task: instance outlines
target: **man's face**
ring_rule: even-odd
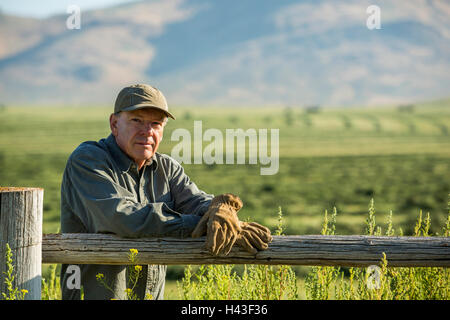
[[[110,125],[112,133],[115,137],[118,145],[127,155],[135,161],[140,169],[145,162],[153,156],[157,149],[161,140],[162,140],[166,117],[164,113],[158,110],[147,108],[130,111],[126,111],[111,115],[110,120]]]

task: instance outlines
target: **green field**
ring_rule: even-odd
[[[397,107],[327,109],[275,108],[173,108],[178,120],[168,122],[159,152],[170,154],[177,141],[171,141],[172,133],[176,128],[185,128],[193,133],[194,121],[202,120],[203,132],[209,128],[216,128],[225,135],[226,129],[279,129],[279,171],[273,175],[260,175],[261,164],[188,164],[184,165],[185,170],[201,189],[213,194],[232,192],[238,194],[245,202],[240,214],[242,219],[251,219],[267,225],[274,231],[277,224],[279,206],[283,212],[286,234],[320,234],[325,209],[331,213],[335,206],[338,213],[337,234],[363,234],[369,203],[374,198],[377,224],[384,228],[391,210],[396,234],[411,235],[421,209],[432,216],[430,234],[441,233],[448,211],[448,199],[450,188],[450,100],[419,104],[405,110]],[[0,109],[0,186],[44,187],[44,233],[57,232],[59,227],[60,182],[68,155],[82,142],[88,140],[98,140],[108,135],[110,107],[42,107],[7,106]],[[181,298],[174,282],[183,275],[183,266],[169,266],[166,299]],[[294,270],[303,277],[299,280],[302,288],[308,267],[299,267]],[[48,278],[48,267],[44,267],[44,277]],[[204,149],[210,142],[203,142]]]
[[[240,213],[242,218],[249,217],[273,227],[276,223],[278,209],[281,205],[286,220],[287,234],[318,233],[324,210],[338,209],[340,230],[350,234],[360,233],[370,199],[374,198],[378,217],[382,218],[392,210],[397,225],[407,234],[420,209],[430,213],[435,226],[442,225],[447,212],[447,201],[450,187],[450,101],[419,104],[407,113],[395,107],[304,110],[293,108],[249,108],[245,109],[227,108],[175,108],[176,120],[168,123],[160,151],[169,154],[177,141],[170,141],[173,129],[184,128],[192,131],[194,120],[202,120],[203,129],[216,128],[225,134],[225,129],[250,128],[279,129],[279,172],[273,175],[260,175],[261,164],[184,164],[185,170],[201,189],[214,194],[232,192],[241,196],[245,204]],[[71,151],[83,141],[101,139],[109,134],[108,118],[111,108],[101,107],[52,107],[38,108],[9,106],[0,110],[0,186],[36,186],[45,188],[44,213],[44,233],[57,232],[59,224],[59,187],[66,160]],[[209,143],[203,141],[203,149]]]
[[[279,129],[279,169],[276,175],[260,175],[261,164],[185,164],[184,169],[203,191],[214,194],[229,192],[237,194],[243,199],[244,206],[240,213],[242,219],[250,218],[274,229],[277,223],[277,214],[280,206],[285,220],[285,234],[320,234],[324,210],[331,212],[335,206],[338,212],[337,227],[339,234],[362,234],[370,200],[374,198],[377,223],[383,226],[392,210],[397,235],[400,228],[405,235],[411,234],[420,210],[431,215],[431,234],[440,233],[448,212],[448,198],[450,190],[450,100],[417,104],[412,108],[385,107],[359,108],[326,108],[312,109],[290,108],[173,108],[178,120],[168,122],[159,152],[170,154],[177,141],[171,141],[172,130],[186,128],[192,132],[196,120],[202,120],[203,129],[216,128],[225,135],[226,129]],[[83,141],[100,139],[108,135],[110,107],[40,107],[8,106],[0,109],[0,186],[44,187],[44,233],[57,232],[59,227],[60,182],[68,155]],[[183,269],[170,267],[169,279],[178,279]],[[204,149],[210,142],[203,142]]]

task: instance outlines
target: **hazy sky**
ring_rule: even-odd
[[[92,9],[110,6],[122,3],[131,2],[136,0],[38,0],[0,0],[0,10],[7,14],[31,17],[44,18],[54,14],[66,13],[66,10],[69,5],[77,5],[82,9]]]

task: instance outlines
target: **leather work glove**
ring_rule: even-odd
[[[241,231],[241,224],[238,218],[237,213],[241,208],[243,204],[240,198],[232,194],[224,194],[214,197],[207,211],[197,225],[192,233],[192,237],[194,238],[202,236],[206,233],[206,249],[214,255],[222,254],[227,255],[238,238]]]
[[[273,240],[269,229],[255,222],[243,222],[238,220],[237,213],[241,208],[243,204],[239,197],[231,194],[224,194],[214,198],[208,210],[201,219],[192,233],[192,237],[196,238],[207,234],[206,247],[211,253],[217,255],[221,253],[228,254],[235,243],[251,254],[256,254],[258,250],[264,250],[268,248],[268,244]],[[230,219],[224,219],[229,223],[220,228],[220,224],[227,215]],[[238,233],[236,237],[236,230]]]
[[[258,250],[265,250],[268,248],[268,244],[272,241],[271,231],[266,227],[259,224],[255,222],[240,222],[242,230],[237,239],[236,244],[241,247],[248,252],[252,254],[256,254]]]

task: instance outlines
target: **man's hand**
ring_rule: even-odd
[[[193,238],[203,236],[206,232],[206,247],[213,255],[228,254],[236,241],[241,231],[241,227],[240,222],[237,216],[237,213],[242,206],[242,202],[239,197],[232,194],[225,194],[214,197],[207,211],[197,225],[192,234]]]
[[[255,222],[243,222],[238,220],[237,213],[241,208],[243,204],[239,197],[231,194],[224,194],[214,198],[208,210],[197,225],[192,234],[194,238],[202,236],[206,234],[206,247],[213,255],[228,254],[235,243],[250,253],[256,254],[258,250],[264,250],[268,248],[268,244],[273,240],[269,229]]]

